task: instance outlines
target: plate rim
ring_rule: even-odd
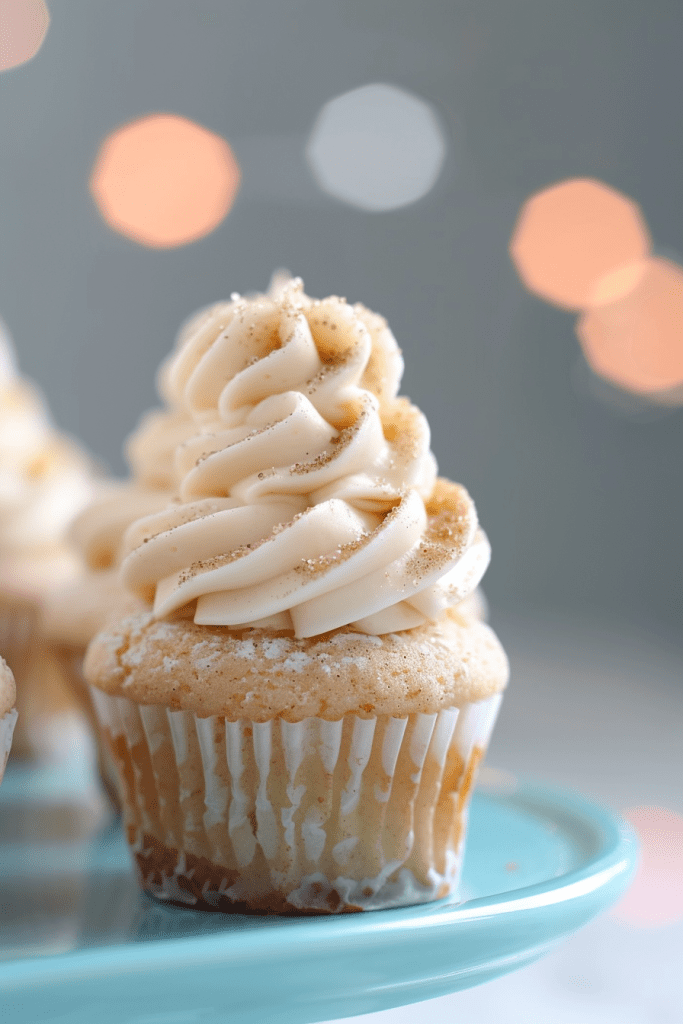
[[[349,915],[274,920],[272,927],[249,929],[236,928],[199,935],[158,937],[135,943],[107,945],[0,961],[0,991],[9,992],[30,984],[43,984],[67,975],[91,979],[98,974],[109,976],[135,967],[141,970],[167,967],[172,960],[181,959],[184,966],[223,962],[229,957],[231,964],[261,959],[281,948],[285,935],[289,953],[301,955],[311,944],[337,947],[352,942],[404,941],[411,933],[440,932],[488,921],[500,922],[504,916],[547,911],[561,903],[594,902],[601,890],[618,888],[617,896],[624,891],[636,869],[638,844],[632,828],[617,813],[573,791],[521,777],[513,786],[479,785],[474,797],[543,812],[546,818],[557,818],[558,812],[593,831],[597,851],[582,864],[563,874],[529,885],[455,904],[445,900],[414,906]],[[558,939],[579,927],[603,908],[587,909],[584,922],[558,932]],[[611,897],[604,909],[615,901]]]

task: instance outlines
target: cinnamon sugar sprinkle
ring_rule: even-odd
[[[423,431],[419,410],[406,398],[402,397],[394,400],[382,414],[382,424],[385,439],[392,444],[397,455],[404,461],[418,458],[421,452],[421,444]]]
[[[169,533],[178,528],[198,520],[208,518],[226,510],[218,507],[210,508],[216,502],[216,498],[205,498],[200,502],[184,505],[177,499],[173,499],[168,509],[161,512],[154,518],[156,519],[160,516],[167,516],[172,509],[174,513],[174,521],[162,530],[143,533],[140,543],[147,543],[159,536]]]
[[[357,540],[340,545],[334,551],[309,559],[303,559],[300,565],[295,567],[295,571],[310,576],[321,575],[335,566],[344,562],[367,545],[372,540],[395,518],[400,507],[400,498],[396,498],[396,503],[385,515],[382,521],[372,532],[362,534]]]
[[[472,519],[473,508],[464,489],[445,480],[439,479],[429,500],[425,505],[429,517],[424,536],[416,550],[406,562],[406,573],[412,577],[415,585],[425,576],[439,570],[452,561],[454,554],[464,545]]]
[[[188,568],[181,573],[178,579],[178,586],[186,583],[198,575],[223,567],[241,558],[257,549],[272,538],[268,537],[255,542],[238,547],[229,552],[193,562]]]
[[[314,558],[304,559],[295,567],[295,571],[310,576],[317,576],[323,574],[335,566],[343,563],[364,547],[374,534],[368,533],[363,535],[355,541],[351,541],[339,546],[334,550]]]
[[[258,436],[263,434],[269,430],[290,418],[293,413],[289,413],[282,421],[270,422],[260,427],[253,429],[243,437],[231,442],[227,443],[224,447],[206,452],[198,457],[195,462],[196,468],[212,456],[224,454],[237,446]],[[205,435],[208,437],[216,435]]]
[[[430,543],[441,545],[451,548],[457,546],[462,540],[468,524],[468,519],[464,507],[460,514],[445,510],[429,519],[425,535],[425,540]]]
[[[435,544],[422,540],[415,552],[406,560],[405,571],[406,575],[410,577],[415,587],[427,576],[443,568],[452,561],[454,548],[448,546]]]
[[[350,352],[357,346],[358,340],[354,334],[363,336],[366,332],[364,325],[357,320],[351,323],[335,318],[335,312],[341,308],[348,308],[345,298],[332,296],[323,300],[315,300],[305,313],[319,357],[325,363],[334,365],[347,360]]]
[[[268,535],[261,539],[235,548],[228,552],[219,554],[210,558],[196,561],[180,574],[177,585],[181,585],[198,575],[223,567],[244,557],[264,545],[304,516],[306,512],[299,512],[289,522],[277,524]]]
[[[346,448],[350,445],[369,415],[368,410],[364,409],[360,414],[357,420],[351,425],[342,429],[336,438],[332,438],[330,444],[335,446],[332,450],[326,449],[310,462],[304,463],[296,463],[290,467],[289,472],[293,475],[304,475],[322,469],[338,458]]]

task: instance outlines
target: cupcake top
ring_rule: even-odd
[[[91,491],[89,460],[77,446],[54,428],[40,394],[34,386],[18,376],[9,338],[0,330],[0,588],[31,600],[41,594],[45,586],[67,577],[74,571],[74,558],[65,539],[66,530],[74,516],[88,501]]]
[[[490,552],[472,501],[463,487],[437,477],[427,421],[418,409],[398,393],[403,364],[399,348],[384,318],[335,296],[320,301],[307,297],[298,278],[266,296],[238,297],[209,308],[191,324],[163,374],[168,399],[195,422],[195,435],[177,447],[178,501],[162,511],[141,518],[128,529],[123,542],[122,579],[132,591],[151,602],[155,619],[189,614],[197,625],[281,630],[300,638],[317,637],[342,627],[377,637],[434,623],[474,591],[487,566]]]
[[[203,718],[212,715],[262,722],[278,717],[293,723],[312,716],[334,721],[349,713],[367,717],[385,714],[400,717],[414,713],[432,714],[442,709],[482,699],[500,691],[507,681],[508,664],[501,646],[491,628],[460,607],[446,610],[439,620],[405,631],[375,636],[344,629],[300,640],[286,632],[254,628],[238,629],[194,624],[186,620],[156,620],[151,613],[137,613],[119,619],[96,637],[86,653],[85,676],[102,691],[125,696],[141,704],[159,704],[175,711],[190,711]]]
[[[0,657],[0,719],[6,714],[13,709],[16,703],[16,690],[14,677],[10,669],[2,657]]]

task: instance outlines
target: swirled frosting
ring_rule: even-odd
[[[126,480],[97,480],[92,500],[75,519],[69,531],[69,538],[75,553],[80,555],[77,575],[65,586],[52,588],[45,598],[42,609],[42,629],[50,640],[70,648],[84,648],[93,636],[116,611],[135,606],[120,579],[121,542],[127,528],[137,519],[161,511],[172,501],[179,483],[174,466],[174,453],[178,445],[197,431],[190,416],[167,402],[166,406],[146,413],[126,443],[126,454],[132,475]],[[181,330],[177,344],[182,344],[185,335]]]
[[[165,371],[165,389],[175,405],[192,415],[198,434],[178,447],[175,462],[180,482],[178,503],[134,522],[124,539],[123,579],[132,590],[152,601],[157,618],[192,609],[196,624],[236,626],[251,625],[292,630],[297,637],[315,636],[344,625],[373,635],[403,630],[435,619],[474,590],[487,566],[490,551],[469,496],[463,487],[437,478],[427,420],[406,398],[396,397],[404,363],[385,319],[336,297],[312,301],[297,279],[272,294],[215,305],[196,320]]]
[[[157,490],[143,486],[133,481],[106,481],[98,484],[95,498],[75,519],[70,530],[70,539],[80,554],[87,569],[93,572],[114,569],[120,562],[122,538],[130,524],[139,518],[164,509],[170,503],[172,491],[165,489]]]
[[[197,432],[193,419],[173,401],[165,382],[168,360],[160,368],[157,385],[165,406],[147,411],[141,418],[136,428],[127,439],[123,450],[132,473],[128,480],[101,482],[93,500],[74,522],[71,531],[71,539],[80,553],[88,570],[95,572],[114,569],[120,563],[122,538],[130,524],[139,518],[163,510],[176,494],[179,482],[174,460],[177,447]],[[176,347],[182,346],[202,310],[189,319],[179,332]]]

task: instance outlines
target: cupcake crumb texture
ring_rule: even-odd
[[[172,710],[189,710],[201,717],[223,716],[231,720],[248,718],[258,722],[278,717],[291,722],[314,716],[333,721],[349,713],[370,716],[386,714],[397,716],[432,712],[484,698],[505,688],[509,668],[502,647],[490,628],[483,622],[468,620],[456,610],[449,611],[438,623],[380,636],[341,631],[303,639],[254,628],[239,630],[195,624],[187,619],[158,621],[150,613],[138,613],[124,618],[94,639],[87,654],[85,669],[91,684],[107,692],[124,696],[143,704],[164,704]]]

